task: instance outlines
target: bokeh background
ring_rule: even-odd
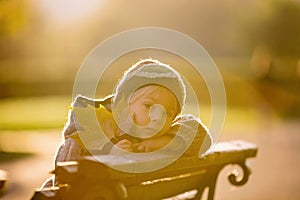
[[[60,132],[66,122],[68,106],[72,100],[72,90],[77,71],[87,55],[95,46],[109,37],[125,30],[142,27],[160,27],[172,29],[188,35],[204,47],[217,65],[223,78],[227,96],[227,116],[219,141],[234,139],[243,139],[257,144],[259,149],[257,157],[250,160],[249,164],[253,172],[248,183],[240,188],[230,186],[225,177],[234,166],[226,167],[220,175],[216,191],[216,199],[300,199],[300,175],[298,169],[300,162],[299,156],[300,126],[300,0],[255,0],[191,1],[177,0],[150,1],[66,0],[35,0],[0,0],[0,169],[8,171],[8,183],[6,191],[0,197],[4,199],[29,199],[35,188],[41,184],[53,167],[52,162],[56,147],[60,144]],[[115,62],[115,66],[128,67],[141,58],[152,56],[172,65],[176,65],[178,70],[188,73],[175,56],[166,52],[149,50],[136,52],[124,56]],[[111,92],[114,87],[114,83],[124,71],[116,67],[102,81],[97,98],[103,97]],[[210,108],[209,94],[204,92],[201,101],[201,110],[204,122],[209,124]],[[194,75],[191,71],[186,77],[191,79],[194,86],[201,95],[206,88],[200,80],[193,79]]]

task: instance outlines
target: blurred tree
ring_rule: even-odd
[[[288,74],[292,74],[295,75],[298,60],[300,57],[300,3],[295,1],[285,1],[279,0],[277,1],[273,1],[270,7],[270,14],[268,15],[254,26],[253,30],[251,32],[251,41],[253,41],[253,49],[257,49],[257,46],[264,46],[269,50],[268,55],[272,57],[272,61],[269,66],[270,72],[275,70],[275,74],[277,70],[277,76],[284,76]],[[277,67],[282,68],[282,65],[288,73],[285,73]],[[286,68],[293,68],[292,70]],[[271,69],[276,67],[277,69]]]
[[[262,23],[260,28],[258,29],[260,32],[259,38],[268,45],[271,49],[272,53],[276,56],[291,57],[295,57],[299,58],[300,54],[300,6],[299,2],[293,1],[279,1],[274,5],[274,13],[271,18]]]
[[[266,44],[270,46],[271,49],[275,56],[294,57],[299,58],[300,54],[300,6],[299,2],[293,1],[280,1],[275,6],[275,12],[273,18],[266,22],[264,27],[262,27],[262,37]]]
[[[25,29],[27,22],[27,14],[26,9],[27,9],[26,5],[24,1],[18,0],[0,0],[0,57],[18,56],[19,49],[17,48],[21,45],[15,45],[23,38],[19,38],[23,35],[19,34]]]
[[[24,3],[21,2],[23,1],[17,0],[1,0],[0,3],[0,25],[1,23],[0,30],[0,37],[9,36],[13,35],[17,33],[25,26],[26,22],[26,15]]]
[[[273,107],[277,111],[279,115],[286,117],[299,117],[300,113],[300,99],[299,95],[300,89],[299,79],[300,75],[297,72],[298,65],[300,57],[300,3],[296,1],[288,1],[278,0],[276,1],[270,1],[268,8],[269,13],[262,17],[262,18],[252,29],[250,37],[252,44],[253,51],[251,63],[251,68],[256,76],[262,81],[257,82],[257,87]]]

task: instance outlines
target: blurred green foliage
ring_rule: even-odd
[[[1,23],[0,30],[0,39],[9,36],[15,35],[25,27],[27,22],[26,4],[24,1],[18,0],[1,0],[0,3],[0,25]]]
[[[43,96],[41,97],[13,98],[0,100],[0,130],[8,130],[41,129],[62,129],[67,120],[68,108],[72,100],[67,96]]]
[[[24,129],[61,128],[66,118],[66,107],[71,101],[72,86],[78,70],[86,55],[100,42],[112,35],[129,29],[146,26],[155,26],[173,29],[181,32],[191,37],[200,43],[214,59],[222,74],[226,88],[229,111],[242,116],[250,110],[256,110],[252,116],[271,113],[283,117],[300,117],[300,1],[271,0],[267,1],[254,0],[250,1],[241,1],[237,0],[229,1],[177,1],[167,0],[162,2],[150,1],[106,1],[93,6],[86,16],[82,16],[77,12],[72,12],[74,6],[84,9],[76,2],[61,3],[59,0],[47,1],[0,0],[0,99],[0,129]],[[111,81],[117,77],[105,77],[104,84],[112,84]],[[238,121],[240,117],[229,117]],[[210,104],[207,99],[204,103]]]
[[[261,21],[258,21],[252,31],[251,40],[255,42],[254,44],[263,43],[269,47],[272,54],[276,57],[283,57],[300,59],[300,3],[297,1],[277,1],[273,1],[272,7],[270,13],[267,15],[262,17]]]
[[[28,157],[33,155],[32,153],[16,152],[5,152],[0,150],[0,163],[4,162],[13,161],[19,159]]]

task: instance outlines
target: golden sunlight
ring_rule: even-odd
[[[89,0],[85,1],[79,0],[66,0],[62,1],[58,0],[42,0],[37,2],[40,4],[38,5],[42,12],[45,16],[45,18],[54,23],[59,25],[60,24],[64,24],[73,22],[89,16],[96,12],[98,8],[103,6],[104,0]]]

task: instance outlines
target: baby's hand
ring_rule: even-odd
[[[152,150],[153,148],[153,141],[149,140],[145,140],[140,143],[135,143],[134,142],[133,147],[135,151],[136,152],[150,152],[154,150]]]
[[[133,152],[132,144],[129,140],[125,139],[124,139],[120,141],[113,146],[110,152],[112,154],[117,154],[122,152],[122,150],[130,152]]]
[[[141,142],[142,143],[137,143],[132,145],[136,152],[150,152],[158,150],[166,145],[171,141],[173,137],[167,136],[158,136],[160,137],[156,137],[149,139],[147,139]]]

